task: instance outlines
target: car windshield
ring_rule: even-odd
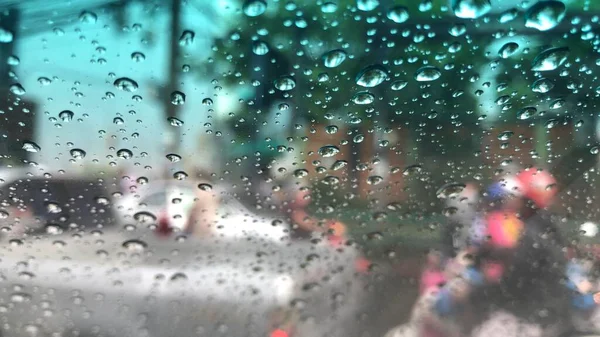
[[[600,83],[600,0],[78,0],[72,1],[0,0],[0,329],[0,337],[167,337],[171,336],[256,337],[570,337],[600,334],[600,249],[599,227]]]

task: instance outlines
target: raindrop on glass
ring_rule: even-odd
[[[542,1],[539,1],[528,9],[525,15],[525,27],[532,28],[542,31],[547,31],[557,26],[562,21],[565,16],[566,11],[566,7],[564,3],[560,1],[550,0],[546,0]]]
[[[414,76],[417,81],[422,82],[432,81],[436,80],[441,77],[441,72],[438,68],[431,66],[425,66],[420,68],[419,68]]]
[[[330,68],[334,68],[338,66],[346,60],[347,56],[346,52],[340,49],[336,49],[325,53],[322,57],[322,60],[325,67]]]
[[[546,93],[551,90],[554,86],[554,84],[549,80],[545,78],[542,78],[537,80],[533,83],[531,87],[532,91],[540,93]]]
[[[118,89],[127,92],[133,92],[137,90],[138,88],[138,83],[131,79],[126,77],[121,77],[123,78],[119,78],[114,81],[114,86]]]
[[[20,96],[25,94],[26,92],[26,91],[20,84],[16,83],[14,84],[13,84],[9,87],[9,91],[15,95],[16,95]]]
[[[64,122],[69,122],[73,119],[74,115],[74,114],[72,111],[68,110],[64,110],[59,113],[59,118]]]
[[[534,71],[551,71],[556,69],[564,63],[566,62],[569,51],[569,47],[559,47],[555,48],[551,48],[545,50],[535,57],[531,69]]]
[[[387,12],[387,18],[391,20],[396,23],[401,23],[406,22],[409,18],[409,13],[406,7],[402,6],[396,6],[392,8]]]
[[[500,49],[498,53],[500,57],[505,59],[510,57],[511,56],[516,52],[519,47],[520,46],[516,43],[515,42],[511,42],[504,44]]]
[[[254,41],[252,45],[252,49],[255,54],[261,56],[266,54],[269,52],[269,48],[267,44],[265,42],[261,41]]]
[[[143,53],[139,52],[133,52],[131,55],[131,59],[136,62],[143,62],[145,59],[145,55]]]
[[[182,34],[179,39],[179,45],[182,46],[188,46],[194,43],[195,34],[194,32],[189,30],[186,30],[182,32]]]
[[[296,85],[296,83],[294,79],[290,76],[282,76],[274,81],[274,85],[278,90],[283,91],[288,91],[293,89]]]
[[[22,149],[28,152],[32,152],[33,153],[41,151],[41,147],[34,142],[30,141],[24,141],[22,145]]]
[[[98,18],[96,14],[92,12],[88,11],[82,11],[79,16],[79,17],[80,22],[91,24],[92,24],[96,23]]]
[[[371,93],[364,91],[365,92],[360,92],[355,94],[352,98],[352,101],[356,104],[362,105],[366,104],[370,104],[374,102],[375,98]]]
[[[318,150],[318,154],[323,157],[332,157],[336,155],[340,152],[339,148],[333,145],[327,145],[322,147]]]
[[[455,15],[460,18],[467,19],[476,19],[488,13],[492,8],[490,0],[452,0],[452,9]]]
[[[356,83],[361,86],[366,87],[374,87],[380,84],[387,79],[388,75],[387,76],[387,71],[383,66],[379,65],[371,65],[361,70],[356,77]]]
[[[71,149],[70,152],[71,157],[75,159],[81,159],[85,158],[86,154],[86,152],[85,151],[81,149],[75,148],[76,149]]]
[[[175,91],[170,94],[170,100],[173,105],[182,105],[185,103],[186,95],[183,93],[179,91]]]
[[[362,11],[371,11],[378,7],[379,5],[379,1],[377,0],[357,0],[357,8]]]
[[[121,149],[117,151],[117,156],[123,159],[131,159],[133,156],[133,152],[128,149]]]
[[[267,7],[267,3],[265,1],[261,0],[247,0],[243,5],[242,9],[245,15],[249,17],[254,17],[258,16],[262,14],[266,11]]]

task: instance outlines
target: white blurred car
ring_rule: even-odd
[[[193,212],[200,212],[197,217],[201,218],[208,216],[212,218],[209,236],[230,239],[258,238],[280,242],[288,241],[290,226],[279,219],[255,214],[251,212],[235,198],[218,189],[206,184],[202,185],[184,181],[171,181],[158,181],[133,186],[121,196],[113,198],[113,209],[119,221],[125,225],[129,224],[154,225],[162,215],[168,220],[169,226],[177,232],[183,232]],[[216,211],[202,213],[194,206],[204,201],[199,198],[211,198],[216,205]]]

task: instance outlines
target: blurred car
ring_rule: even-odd
[[[184,232],[189,221],[194,215],[199,218],[210,217],[210,236],[230,239],[243,238],[254,236],[276,241],[285,241],[289,234],[290,226],[276,218],[265,215],[258,215],[251,212],[235,198],[222,191],[205,183],[194,183],[187,181],[168,180],[170,181],[154,181],[150,183],[133,185],[121,196],[113,199],[113,210],[117,216],[119,222],[124,225],[140,223],[153,225],[159,217],[163,216],[168,220],[169,226],[177,232]],[[206,202],[203,198],[214,204],[214,209],[203,212],[197,205]]]
[[[37,235],[47,233],[55,234],[70,228],[103,228],[115,224],[110,207],[110,196],[103,180],[97,180],[75,176],[62,175],[57,177],[53,177],[39,168],[33,170],[29,168],[17,168],[10,170],[5,170],[0,173],[2,180],[0,184],[0,230],[4,236],[15,237],[26,235]]]

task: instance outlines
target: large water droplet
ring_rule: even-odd
[[[179,91],[173,91],[170,95],[170,99],[172,104],[175,105],[182,105],[185,103],[186,95],[183,93]]]
[[[20,96],[25,94],[26,92],[26,91],[21,84],[17,83],[14,84],[13,84],[9,87],[9,91],[15,95],[16,95]]]
[[[503,131],[505,132],[501,132],[498,136],[498,140],[505,141],[509,140],[514,134],[514,132],[510,131]]]
[[[452,0],[452,9],[455,15],[460,18],[467,19],[475,19],[480,17],[488,13],[492,8],[490,0]]]
[[[556,69],[564,63],[567,59],[569,52],[569,47],[558,47],[554,48],[550,48],[545,50],[535,57],[532,66],[532,70],[537,71],[551,71]]]
[[[336,4],[332,2],[325,2],[321,7],[321,11],[324,13],[334,13],[337,9],[337,4]]]
[[[451,36],[457,37],[463,35],[466,31],[466,26],[463,24],[456,24],[452,26],[448,30]]]
[[[344,160],[338,160],[334,162],[331,167],[331,170],[335,170],[333,171],[339,170],[347,166],[348,164],[348,162]]]
[[[363,92],[359,92],[355,94],[352,98],[352,101],[356,104],[362,105],[366,104],[370,104],[374,102],[375,98],[371,93],[365,91]]]
[[[85,158],[86,154],[86,152],[85,151],[81,149],[76,148],[70,150],[70,155],[75,159],[81,159]]]
[[[500,57],[505,59],[510,57],[511,56],[516,52],[519,47],[518,43],[513,42],[509,42],[509,43],[504,44],[500,49],[498,53]]]
[[[74,115],[74,114],[72,111],[68,110],[64,110],[59,113],[59,118],[64,122],[69,122],[73,119]]]
[[[131,159],[133,156],[133,152],[128,149],[121,149],[117,151],[117,156],[124,159]]]
[[[531,85],[532,91],[540,93],[545,93],[551,90],[554,86],[554,84],[549,80],[545,78],[542,78],[537,80]]]
[[[145,55],[143,53],[139,52],[133,52],[131,55],[131,59],[135,62],[139,63],[144,61],[145,59]]]
[[[534,107],[526,107],[522,109],[517,113],[517,118],[521,120],[526,120],[530,118],[531,118],[537,114],[537,109]]]
[[[534,28],[544,32],[557,26],[565,16],[566,11],[566,7],[562,1],[548,0],[545,1],[539,1],[529,8],[526,13],[525,18],[526,19],[525,26],[530,28]]]
[[[369,176],[367,179],[367,183],[370,185],[377,185],[384,181],[384,178],[380,176],[375,175],[373,176]]]
[[[181,120],[175,117],[168,117],[167,120],[171,126],[178,127],[180,127],[184,125],[184,122]]]
[[[466,186],[465,184],[461,183],[448,183],[439,188],[436,192],[436,196],[441,199],[454,198],[458,196],[463,190]]]
[[[518,15],[518,10],[514,8],[512,8],[500,14],[500,16],[497,20],[501,23],[506,23],[511,21],[515,19]]]
[[[379,5],[379,1],[377,0],[357,0],[357,8],[362,11],[371,11],[378,7]]]
[[[261,41],[254,41],[252,45],[253,52],[257,55],[264,55],[268,53],[269,52],[269,48],[267,44],[265,42]]]
[[[333,145],[327,145],[322,147],[318,150],[318,154],[322,156],[323,157],[332,157],[336,155],[340,152],[339,148]]]
[[[136,213],[135,213],[133,217],[136,222],[143,224],[152,223],[156,222],[157,219],[155,215],[149,212],[145,211],[141,211]]]
[[[34,142],[30,141],[24,141],[22,145],[22,149],[28,152],[33,152],[33,153],[41,151],[41,147]]]
[[[114,81],[114,86],[120,90],[122,90],[128,92],[133,92],[137,90],[138,88],[138,83],[131,79],[126,77],[121,77],[123,78],[119,78]]]
[[[20,64],[20,60],[17,56],[13,55],[9,55],[7,59],[7,64],[12,66],[16,66]]]
[[[305,169],[296,169],[293,174],[296,178],[303,178],[308,176],[308,171]]]
[[[431,66],[425,66],[420,68],[419,68],[415,74],[415,79],[420,82],[432,81],[436,80],[441,77],[441,72],[438,68]]]
[[[79,18],[80,22],[85,23],[92,24],[96,23],[98,18],[96,14],[92,12],[88,11],[82,11],[79,16]]]
[[[0,43],[11,43],[13,40],[14,36],[12,32],[4,28],[0,27]]]
[[[211,185],[207,183],[200,183],[199,185],[198,183],[198,188],[203,191],[207,192],[212,191],[213,188],[212,185]]]
[[[147,246],[146,242],[140,240],[134,239],[126,241],[122,244],[124,248],[130,251],[141,251],[146,250]]]
[[[181,156],[180,156],[176,154],[167,154],[166,157],[169,161],[173,163],[178,162],[181,160]]]
[[[389,19],[396,23],[401,23],[406,22],[409,18],[409,13],[406,7],[402,6],[395,6],[388,11],[387,14],[388,19]]]
[[[179,45],[182,46],[188,46],[193,44],[195,36],[195,34],[194,32],[189,30],[186,30],[182,32],[182,34],[179,39]]]
[[[406,176],[409,176],[420,173],[422,170],[422,166],[417,164],[413,164],[415,165],[411,165],[405,168],[402,173]]]
[[[250,17],[254,17],[258,16],[262,14],[266,11],[267,7],[267,3],[265,1],[261,0],[247,0],[243,5],[242,9],[245,15],[249,16]]]
[[[325,53],[322,57],[322,60],[325,67],[330,68],[334,68],[338,66],[343,62],[344,62],[347,57],[347,56],[346,52],[340,49],[336,49]]]
[[[43,86],[46,86],[51,84],[52,82],[52,80],[46,77],[43,76],[38,78],[38,83]]]
[[[365,68],[360,71],[356,78],[356,83],[361,86],[366,87],[374,87],[382,83],[387,77],[387,70],[383,66],[379,65],[372,65]]]
[[[283,91],[288,91],[293,89],[296,85],[296,83],[294,79],[290,76],[282,76],[274,81],[274,85],[278,90]]]

